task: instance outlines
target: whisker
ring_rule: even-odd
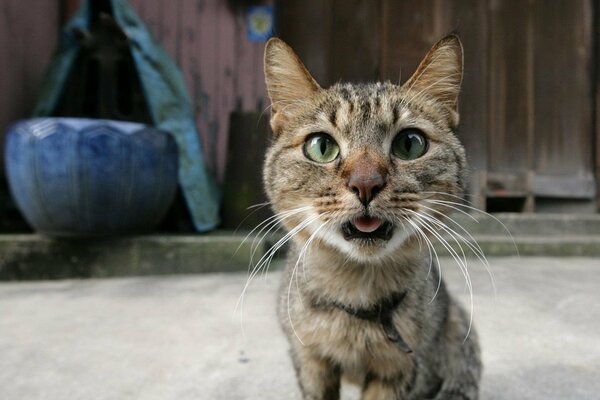
[[[465,339],[465,342],[471,332],[473,317],[473,311],[474,309],[472,283],[468,271],[465,257],[464,261],[451,245],[434,229],[427,222],[427,220],[423,219],[420,214],[409,209],[419,223],[439,241],[442,245],[450,254],[456,262],[464,276],[467,287],[469,291],[470,305],[470,312],[469,325]],[[457,240],[457,243],[462,251],[462,248]],[[464,250],[463,255],[464,257]]]
[[[440,200],[432,200],[426,199],[424,200],[432,203],[448,207],[473,218],[470,214],[463,210],[457,207],[464,207],[468,209],[482,214],[491,218],[501,225],[505,231],[506,231],[510,238],[516,251],[518,257],[520,257],[518,247],[514,238],[507,226],[501,221],[496,217],[491,214],[472,206],[467,205],[455,202]]]
[[[444,226],[449,229],[463,241],[476,256],[485,268],[490,278],[494,293],[494,296],[497,297],[497,289],[495,276],[491,268],[491,266],[485,254],[476,239],[460,224],[454,219],[439,211],[421,204],[422,207],[447,219],[462,230],[468,237],[468,239],[463,236],[459,233],[455,231],[447,225]],[[443,222],[437,218],[430,216],[432,218],[438,223],[443,224]]]
[[[293,237],[313,222],[322,216],[320,214],[306,219],[293,228],[285,235],[280,239],[268,250],[265,253],[259,260],[250,273],[234,309],[234,313],[240,308],[240,323],[243,331],[243,311],[244,299],[247,289],[254,278],[262,268],[270,263],[275,253]]]
[[[296,284],[296,290],[300,301],[301,307],[304,307],[300,290],[298,284],[298,277],[297,270],[300,263],[302,261],[304,267],[306,252],[312,242],[318,233],[324,226],[328,224],[328,221],[323,223],[313,232],[300,251],[296,262],[293,268],[292,273],[290,279],[290,283],[288,287],[287,302],[288,316],[291,328],[294,333],[300,342],[304,345],[303,341],[301,339],[297,333],[294,327],[293,321],[291,316],[290,305],[291,287],[293,279]]]
[[[461,196],[445,192],[433,191],[424,191],[420,193],[438,195],[447,196],[461,201],[473,206],[473,203],[467,200]]]
[[[291,217],[292,216],[312,208],[309,206],[305,206],[294,209],[278,213],[268,218],[252,230],[244,239],[236,251],[236,253],[243,244],[248,238],[251,235],[259,228],[261,228],[255,236],[251,245],[250,265],[252,265],[254,256],[260,244],[269,233],[281,222]],[[267,229],[267,231],[261,237],[261,233]]]
[[[264,203],[259,203],[252,205],[248,206],[247,208],[248,210],[256,208],[261,208],[267,206],[271,204],[271,202],[262,202]]]
[[[431,250],[435,256],[438,273],[438,283],[435,292],[430,301],[430,305],[434,301],[438,294],[441,287],[442,281],[442,274],[441,265],[438,254],[435,248],[432,243],[420,227],[415,223],[407,217],[403,216],[403,217],[415,230],[426,242],[430,251],[430,264],[428,272],[427,279],[429,278],[431,272],[431,268],[433,261],[431,257]]]

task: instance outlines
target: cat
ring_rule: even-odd
[[[476,400],[482,368],[477,338],[468,314],[446,291],[438,264],[430,249],[431,241],[439,235],[441,223],[453,204],[449,200],[463,195],[466,178],[466,154],[455,133],[459,120],[457,104],[462,78],[463,60],[462,45],[457,35],[451,34],[436,43],[427,54],[412,77],[402,87],[389,82],[359,84],[337,83],[328,88],[321,88],[291,48],[278,38],[271,38],[265,47],[264,67],[267,91],[271,101],[271,124],[273,140],[266,154],[263,174],[266,193],[280,223],[288,232],[284,239],[292,242],[280,291],[278,316],[291,348],[291,354],[303,400],[339,400],[341,379],[360,385],[363,400],[451,399]]]

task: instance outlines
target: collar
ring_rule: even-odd
[[[382,299],[369,308],[355,308],[336,301],[328,303],[320,301],[313,305],[318,308],[327,309],[336,308],[343,311],[356,318],[367,321],[379,324],[388,340],[394,343],[405,353],[410,353],[413,351],[404,340],[393,323],[393,313],[399,306],[402,301],[406,296],[406,292],[396,292],[387,297]]]

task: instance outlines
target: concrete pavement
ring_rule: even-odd
[[[0,399],[145,399],[270,400],[299,399],[292,367],[286,352],[287,345],[275,319],[274,300],[280,273],[272,272],[265,279],[257,278],[249,288],[244,305],[244,338],[240,329],[239,314],[233,316],[233,310],[246,278],[244,273],[187,275],[129,278],[0,283]],[[491,260],[499,291],[495,299],[488,274],[471,259],[475,293],[475,323],[482,343],[485,369],[481,399],[495,400],[536,399],[600,399],[600,258],[495,258]],[[444,275],[450,288],[466,301],[462,276],[453,261],[443,260]],[[357,399],[356,391],[345,388],[342,399]]]

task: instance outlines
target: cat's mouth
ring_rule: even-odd
[[[376,217],[362,216],[347,222],[342,225],[342,232],[345,240],[362,239],[368,239],[372,240],[377,239],[386,241],[392,238],[393,232],[393,225],[389,222]]]

